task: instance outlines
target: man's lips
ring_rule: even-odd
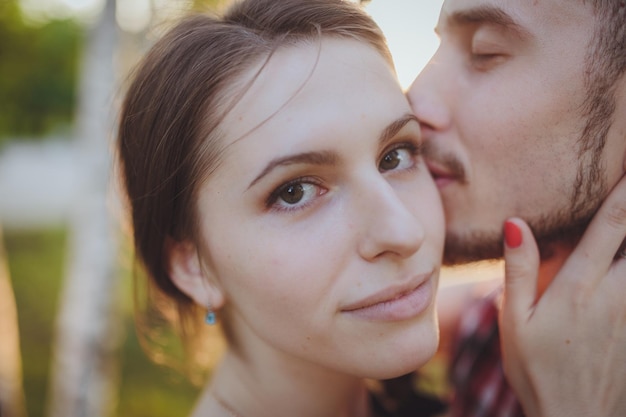
[[[427,160],[426,164],[434,180],[438,187],[442,187],[451,183],[455,181],[459,180],[458,176],[450,170],[443,165],[436,162]]]

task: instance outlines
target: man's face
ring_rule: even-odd
[[[563,244],[574,241],[609,189],[624,173],[626,118],[613,116],[626,113],[626,91],[623,78],[615,87],[615,110],[598,118],[590,118],[586,100],[594,86],[586,82],[587,59],[596,24],[592,9],[581,1],[561,0],[528,1],[524,0],[445,0],[436,30],[442,43],[428,65],[412,85],[408,94],[428,145],[428,162],[443,198],[447,221],[446,259],[449,264],[502,256],[501,227],[505,219],[511,216],[520,216],[530,223],[544,250],[554,243]]]

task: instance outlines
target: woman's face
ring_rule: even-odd
[[[318,366],[359,376],[385,378],[413,370],[430,358],[436,349],[438,336],[434,304],[443,245],[444,223],[438,192],[420,156],[420,129],[388,63],[372,48],[354,40],[324,39],[320,42],[280,48],[221,125],[227,150],[219,167],[200,189],[198,204],[201,231],[200,257],[204,270],[222,292],[236,342],[246,355],[262,355],[263,361],[286,360],[294,366]],[[243,86],[259,69],[253,67],[244,78]]]

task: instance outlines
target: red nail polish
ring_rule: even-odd
[[[519,247],[522,243],[522,233],[520,228],[516,224],[511,221],[506,221],[504,227],[504,233],[505,241],[506,245],[510,248],[515,248]]]

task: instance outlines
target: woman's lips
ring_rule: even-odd
[[[410,319],[422,313],[431,303],[434,295],[433,272],[418,276],[408,285],[404,285],[400,287],[391,287],[366,298],[343,309],[342,312],[353,315],[363,319],[382,321],[398,321]]]

